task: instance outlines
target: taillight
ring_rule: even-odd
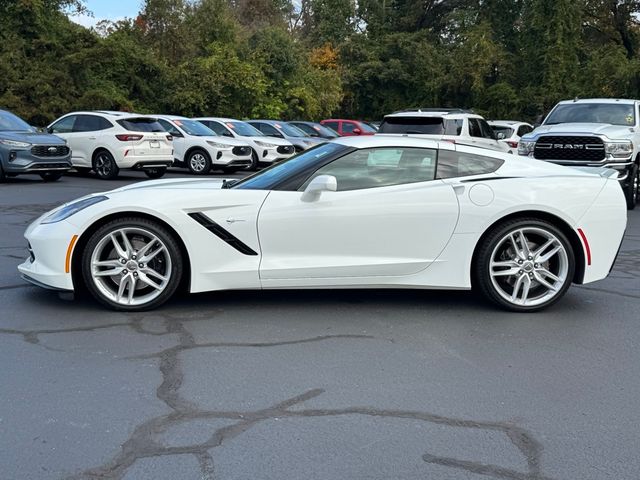
[[[506,143],[510,146],[508,147],[514,148],[518,148],[518,142],[514,141],[506,141]]]
[[[116,138],[121,141],[138,141],[142,139],[143,135],[123,134],[118,134],[120,135],[116,135]]]
[[[166,137],[168,141],[173,141],[173,136],[171,135],[167,135],[167,137]]]

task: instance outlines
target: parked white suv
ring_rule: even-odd
[[[209,128],[219,135],[225,137],[234,138],[245,141],[252,147],[252,163],[248,170],[254,170],[260,165],[265,166],[289,158],[295,154],[295,149],[292,143],[284,139],[272,137],[268,137],[251,125],[246,122],[228,118],[212,117],[204,117],[195,119]]]
[[[514,152],[517,151],[519,141],[521,137],[533,131],[534,127],[530,123],[516,121],[494,120],[488,122],[495,134],[499,142],[506,143]]]
[[[151,178],[160,178],[165,174],[167,167],[173,164],[173,145],[171,136],[167,134],[155,118],[131,114],[116,112],[90,111],[86,112],[75,112],[62,116],[47,127],[47,131],[66,140],[72,151],[72,164],[77,170],[86,172],[93,170],[100,179],[115,179],[121,169],[131,169],[142,170]]]
[[[384,134],[405,135],[447,141],[454,143],[484,148],[497,151],[515,153],[516,149],[511,148],[498,140],[493,131],[483,117],[466,110],[458,109],[437,109],[422,108],[399,111],[385,116],[376,134]]]
[[[252,149],[246,141],[239,140],[220,136],[200,122],[184,117],[169,115],[157,115],[158,120],[165,130],[172,135],[174,142],[174,150],[175,164],[189,169],[192,174],[199,175],[207,174],[213,169],[219,169],[227,173],[232,173],[238,170],[247,168],[252,162],[251,157]]]

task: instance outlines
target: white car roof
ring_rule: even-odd
[[[567,100],[561,101],[557,104],[587,103],[597,103],[618,104],[634,104],[640,100],[626,99],[600,98],[591,98],[589,99],[581,99]]]
[[[246,121],[231,118],[221,117],[198,117],[193,119],[198,120],[208,120],[222,122],[245,122],[246,124]]]

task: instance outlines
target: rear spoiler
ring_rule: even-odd
[[[601,167],[587,167],[575,166],[570,168],[594,175],[598,175],[605,178],[610,178],[614,179],[619,177],[619,172],[613,168]]]

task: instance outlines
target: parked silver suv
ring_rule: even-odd
[[[44,181],[56,181],[67,171],[71,168],[71,152],[65,141],[57,136],[44,133],[38,133],[35,129],[11,112],[0,110],[0,182],[4,181],[7,176],[15,176],[23,174],[38,174]]]

